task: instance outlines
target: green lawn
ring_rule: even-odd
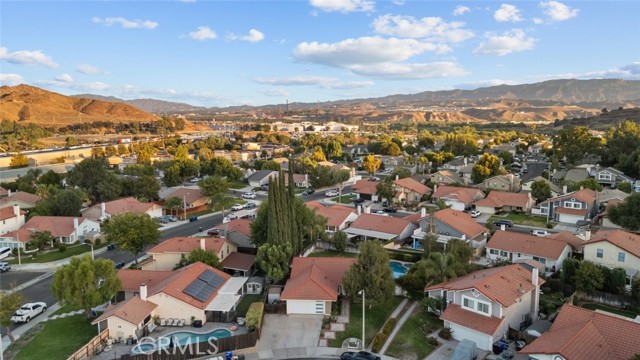
[[[248,184],[240,181],[235,181],[230,184],[230,188],[235,189],[240,189],[244,188],[248,186]]]
[[[264,298],[264,295],[260,294],[261,295],[248,294],[247,296],[246,294],[238,305],[237,310],[237,316],[241,317],[245,317],[247,311],[250,305],[255,302],[262,302]]]
[[[561,292],[545,292],[540,296],[539,307],[541,312],[547,315],[550,315],[561,308],[564,304],[565,300]]]
[[[494,221],[501,219],[509,219],[515,224],[539,227],[546,227],[547,223],[546,217],[529,215],[530,214],[520,214],[510,213],[506,215],[497,215],[491,216],[488,220],[487,224],[491,226]]]
[[[636,316],[640,315],[632,312],[614,308],[592,303],[586,303],[588,304],[583,304],[582,307],[587,309],[594,310],[600,310],[619,315],[627,317],[634,319]]]
[[[357,253],[347,252],[342,252],[342,253],[332,250],[325,250],[318,252],[314,252],[308,255],[308,257],[357,257],[358,255]]]
[[[424,311],[418,306],[407,320],[395,337],[387,351],[386,355],[396,358],[405,360],[422,359],[436,348],[432,345],[426,342],[428,334],[444,326],[442,320],[439,320],[436,315],[431,314],[425,315]]]
[[[76,245],[78,246],[68,247],[63,253],[57,250],[53,250],[46,253],[41,253],[34,255],[36,256],[30,255],[21,254],[21,263],[43,263],[55,261],[67,258],[73,256],[85,253],[89,253],[90,255],[91,248],[88,244]],[[9,263],[14,264],[18,263],[17,257],[14,259],[9,261]],[[106,243],[101,245],[94,247],[94,251],[102,247],[106,246]]]
[[[80,309],[79,307],[70,305],[65,305],[63,306],[52,314],[53,315],[57,315],[66,313],[78,310]]]
[[[350,196],[342,194],[341,201],[340,201],[339,197],[337,197],[331,198],[331,200],[337,203],[348,204],[352,204],[354,198]]]
[[[27,344],[20,349],[15,358],[17,360],[45,359],[58,360],[63,360],[65,359],[85,344],[92,338],[97,335],[96,327],[91,325],[84,315],[77,315],[45,322],[43,330],[38,334]]]
[[[402,298],[394,296],[389,302],[375,306],[371,308],[367,307],[365,312],[366,342],[368,345],[374,336],[380,329],[389,316],[402,300]],[[352,301],[350,309],[350,321],[344,332],[338,332],[335,339],[330,342],[330,347],[341,347],[344,340],[348,338],[361,338],[362,334],[362,304],[359,298],[358,302]]]

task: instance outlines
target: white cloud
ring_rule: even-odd
[[[340,12],[344,13],[355,12],[369,12],[374,11],[375,5],[374,1],[368,0],[310,0],[310,5],[323,11],[328,12]]]
[[[130,20],[123,17],[108,17],[103,19],[99,17],[93,17],[92,20],[94,23],[103,24],[106,26],[111,26],[115,24],[120,24],[122,28],[127,29],[135,29],[139,28],[146,29],[155,29],[159,24],[156,22],[148,20],[136,20],[138,19]]]
[[[1,85],[14,86],[24,83],[24,81],[23,77],[17,74],[1,74],[0,72],[0,83]]]
[[[250,29],[249,34],[244,36],[231,33],[227,36],[230,40],[236,40],[245,41],[253,43],[256,43],[262,41],[265,37],[263,33],[255,29]]]
[[[50,56],[44,54],[42,51],[38,50],[32,51],[24,50],[12,52],[10,53],[6,47],[0,47],[0,60],[4,60],[11,63],[15,64],[24,65],[39,65],[51,68],[57,68],[58,64],[55,63]]]
[[[257,83],[262,84],[281,86],[316,86],[321,88],[336,89],[350,89],[367,87],[373,85],[373,82],[369,81],[357,81],[345,82],[333,77],[311,76],[293,76],[291,77],[274,77],[268,78],[262,77],[254,78],[253,81]]]
[[[470,7],[459,5],[454,9],[453,14],[455,16],[461,16],[471,11]]]
[[[502,85],[517,85],[523,83],[514,80],[492,79],[484,80],[473,82],[463,83],[455,85],[454,88],[459,89],[468,90],[480,88],[484,87],[488,87]]]
[[[471,30],[464,29],[465,22],[447,22],[439,17],[425,17],[421,19],[417,19],[411,16],[404,16],[387,14],[376,18],[373,22],[373,26],[375,31],[380,34],[410,38],[421,38],[433,41],[446,42],[461,42],[475,36]]]
[[[405,1],[403,0],[392,0],[392,2],[394,5],[401,6],[405,4]]]
[[[506,4],[502,4],[500,8],[494,12],[494,19],[499,22],[519,22],[523,20],[521,15],[521,11],[514,5]]]
[[[67,83],[73,83],[74,80],[73,79],[70,75],[65,73],[55,78],[55,82],[56,81]]]
[[[88,64],[80,64],[76,67],[76,71],[80,73],[87,74],[97,74],[101,71],[96,67]]]
[[[501,34],[501,35],[489,32],[485,34],[486,41],[480,43],[480,44],[477,48],[473,50],[473,54],[488,55],[494,55],[503,56],[515,52],[533,49],[535,45],[536,39],[526,36],[525,32],[521,29],[512,29]]]
[[[36,84],[41,85],[52,87],[72,89],[77,91],[90,92],[103,91],[111,88],[111,86],[105,83],[101,82],[86,82],[88,83],[75,82],[71,79],[64,76],[69,74],[64,74],[61,76],[57,77],[53,80],[41,80],[35,81]]]
[[[354,65],[404,61],[416,55],[426,52],[446,53],[452,50],[448,46],[422,42],[412,39],[383,38],[379,37],[362,37],[355,39],[348,39],[335,43],[304,42],[297,45],[293,55],[298,61],[321,64],[334,67],[348,67]]]
[[[262,94],[267,96],[274,97],[278,97],[289,96],[290,94],[289,92],[284,89],[280,88],[276,88],[272,89],[258,89],[257,91]]]
[[[217,36],[216,32],[205,26],[201,26],[197,28],[197,30],[188,34],[189,37],[195,40],[199,40],[200,41],[216,39],[218,37]]]
[[[577,16],[579,9],[574,9],[560,2],[556,1],[552,1],[544,2],[544,1],[540,3],[540,7],[543,9],[543,13],[547,15],[551,20],[558,21],[564,21]]]
[[[544,20],[540,18],[536,18],[538,17],[534,18],[533,17],[533,22],[536,24],[540,24],[544,23]]]
[[[601,70],[582,73],[570,73],[560,74],[544,75],[536,79],[540,81],[552,79],[566,79],[570,78],[583,79],[592,79],[596,78],[607,79],[640,80],[640,61],[627,64],[619,67],[606,70]]]
[[[351,69],[353,73],[360,75],[390,80],[405,80],[430,78],[453,77],[468,75],[468,73],[455,62],[435,62],[433,63],[385,63],[369,65],[363,65],[353,66]]]

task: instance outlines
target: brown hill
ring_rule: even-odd
[[[158,120],[157,116],[145,112],[128,104],[109,102],[99,100],[71,97],[52,92],[28,85],[19,85],[14,87],[4,86],[0,87],[0,115],[3,120],[8,120],[33,123],[46,126],[61,127],[66,125],[98,121],[123,122],[147,122]]]

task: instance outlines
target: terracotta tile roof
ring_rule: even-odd
[[[0,210],[0,221],[10,219],[16,217],[15,213],[14,212],[13,205],[12,207],[2,208]],[[22,210],[20,210],[20,211],[21,216],[26,214],[26,212]]]
[[[478,200],[474,203],[477,206],[497,207],[501,207],[505,206],[527,208],[527,206],[531,200],[528,194],[520,193],[515,193],[499,191],[494,191],[490,192],[486,198]]]
[[[206,237],[202,238],[196,237],[176,237],[165,240],[147,251],[149,253],[180,253],[187,254],[196,249],[201,248],[201,240],[205,240],[205,250],[215,252],[213,253],[218,254],[224,245],[226,240],[222,238],[218,238]]]
[[[91,221],[88,219],[84,218],[57,216],[34,216],[26,222],[19,230],[5,234],[6,237],[14,237],[18,235],[20,241],[25,242],[31,239],[32,235],[37,232],[49,231],[53,237],[69,237],[74,231],[74,219],[78,219],[78,225],[82,224],[86,221]]]
[[[528,234],[509,231],[500,231],[495,232],[485,247],[489,248],[507,251],[514,253],[521,253],[555,260],[559,259],[568,244],[562,240],[545,237],[540,237]]]
[[[228,233],[233,232],[231,231],[236,231],[244,235],[245,237],[250,238],[251,236],[251,226],[252,220],[248,219],[235,219],[225,224],[220,224],[215,227],[222,229],[226,228]]]
[[[0,197],[8,196],[8,190],[2,187],[0,187]]]
[[[408,219],[400,218],[364,213],[359,215],[357,219],[351,224],[350,228],[381,232],[385,233],[398,235],[402,233],[411,223]]]
[[[293,174],[293,177],[294,183],[305,183],[307,179],[307,176],[304,174]],[[288,180],[288,177],[287,178]]]
[[[468,204],[475,200],[478,195],[482,194],[481,190],[477,189],[462,187],[456,187],[444,185],[438,187],[432,196],[438,199],[443,198],[452,199],[456,199],[466,204]]]
[[[494,335],[504,320],[493,316],[486,316],[469,311],[466,310],[455,304],[448,304],[446,309],[440,317],[440,319],[451,322],[464,327],[475,330],[484,334]]]
[[[109,305],[101,316],[91,322],[91,324],[96,324],[113,316],[115,316],[132,324],[137,325],[141,323],[147,316],[149,316],[158,305],[152,302],[141,300],[139,296],[134,296],[134,297],[114,305]]]
[[[233,252],[226,257],[225,257],[221,263],[223,268],[228,268],[228,269],[248,271],[254,265],[256,257],[257,256],[249,254]]]
[[[451,290],[464,290],[474,288],[492,300],[498,302],[505,307],[513,305],[522,295],[519,290],[521,286],[525,294],[529,292],[535,288],[531,281],[531,272],[518,264],[514,264],[506,266],[480,270],[447,282],[431,286],[425,289],[425,291],[440,290],[440,289]],[[540,278],[537,280],[540,285],[544,283],[544,279]]]
[[[545,267],[545,265],[538,261],[531,259],[518,259],[513,261],[513,263],[521,264],[526,265],[532,268],[536,268],[540,271],[544,271]]]
[[[549,331],[521,350],[523,354],[560,354],[567,360],[598,360],[602,359],[613,360],[627,360],[632,358],[635,354],[640,353],[640,342],[637,335],[640,334],[640,324],[635,322],[577,307],[567,303],[562,308]]]
[[[397,186],[409,189],[410,190],[422,195],[429,193],[432,191],[429,187],[409,177],[396,180],[394,182]]]
[[[578,200],[586,203],[590,205],[595,201],[595,191],[587,188],[581,190],[572,192],[549,199],[545,200],[540,204],[546,204],[553,201],[557,201],[561,200],[574,198]]]
[[[336,301],[338,294],[338,288],[342,281],[344,276],[356,259],[352,258],[330,257],[295,257],[293,260],[290,279],[287,282],[281,296],[282,300],[325,300]]]
[[[185,271],[187,268],[182,268],[174,271],[156,271],[142,270],[122,269],[118,271],[118,277],[120,278],[122,286],[122,290],[126,292],[138,292],[142,283],[147,284],[148,296],[154,295],[160,291],[164,282],[165,282]]]
[[[490,230],[476,222],[469,214],[448,208],[435,212],[432,216],[464,234],[468,238],[473,238],[483,233],[488,233]]]
[[[0,199],[0,209],[8,206],[12,206],[15,202],[19,201],[26,204],[32,204],[34,207],[41,199],[41,197],[34,194],[19,191],[12,194],[12,195]]]
[[[327,225],[331,226],[338,227],[344,223],[350,215],[356,213],[354,208],[349,207],[341,205],[337,205],[327,206],[320,203],[314,200],[306,203],[307,206],[315,210],[316,214],[323,217],[327,219]]]
[[[601,231],[596,233],[590,240],[585,242],[585,245],[603,241],[606,241],[618,247],[627,251],[635,256],[640,258],[640,235],[633,234],[622,230],[613,230],[611,231]]]
[[[419,225],[421,219],[426,219],[428,215],[423,217],[421,213],[422,212],[418,212],[414,214],[413,214],[403,217],[404,219],[408,220],[413,223]]]
[[[352,187],[353,191],[358,193],[371,195],[376,194],[376,187],[378,183],[378,182],[374,181],[364,180],[358,180]]]
[[[181,187],[164,197],[164,201],[165,200],[172,197],[177,197],[182,200],[183,200],[188,204],[192,204],[197,201],[204,198],[204,201],[207,201],[207,197],[203,194],[199,188],[189,188]]]
[[[588,213],[588,209],[574,209],[562,207],[557,207],[556,210],[557,213],[562,214],[584,216]]]
[[[113,215],[117,215],[128,212],[145,213],[154,208],[160,206],[154,203],[143,203],[132,197],[128,197],[108,202],[105,203],[105,210],[107,214]],[[101,204],[95,204],[90,208],[99,210],[101,208]]]
[[[557,233],[551,234],[547,237],[559,240],[561,240],[567,243],[577,250],[581,249],[585,242],[585,241],[578,237],[567,231],[562,231]]]

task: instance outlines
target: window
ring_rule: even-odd
[[[623,252],[619,252],[618,255],[618,261],[621,262],[625,262],[625,253]]]
[[[462,294],[462,307],[467,310],[482,314],[486,316],[490,316],[490,303],[481,300],[475,299],[470,298]]]
[[[603,249],[597,249],[596,253],[596,257],[599,258],[603,258]]]
[[[475,309],[475,303],[474,301],[470,299],[465,297],[464,299],[463,297],[463,307],[470,309]]]
[[[509,254],[505,251],[500,251],[500,256],[505,257],[509,256],[507,255]]]
[[[494,255],[498,255],[498,250],[494,249],[490,249],[490,254]]]
[[[489,305],[485,303],[479,302],[477,304],[477,310],[480,312],[487,314],[489,314]]]

